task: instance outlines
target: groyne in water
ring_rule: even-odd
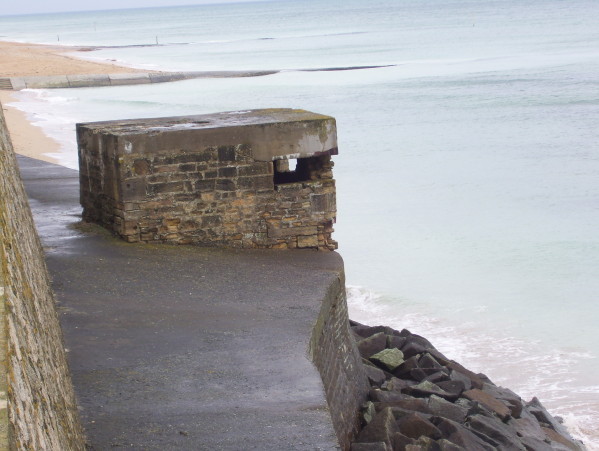
[[[195,72],[142,72],[111,74],[93,74],[71,75],[42,76],[10,77],[0,78],[0,89],[11,90],[34,89],[51,89],[132,85],[170,82],[198,78],[221,78],[262,76],[275,73],[278,71],[197,71]]]
[[[281,70],[237,70],[235,71],[196,71],[174,72],[143,72],[108,74],[92,74],[70,75],[42,76],[10,77],[0,77],[0,89],[7,90],[38,89],[49,89],[116,86],[162,83],[192,79],[207,78],[227,78],[256,77],[270,75],[281,72]],[[321,68],[296,69],[293,71],[306,72],[321,72],[359,70],[389,67],[393,65],[376,65],[370,66],[325,67]]]

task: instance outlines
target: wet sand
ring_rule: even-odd
[[[9,103],[16,101],[14,92],[9,91],[0,91],[0,100],[13,146],[16,153],[32,158],[58,164],[58,160],[46,154],[51,153],[58,153],[61,145],[56,141],[44,134],[41,128],[34,125],[29,121],[25,113],[13,107],[9,106]]]

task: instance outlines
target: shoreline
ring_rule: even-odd
[[[34,125],[29,119],[25,113],[17,108],[9,105],[12,102],[18,102],[12,91],[0,91],[0,100],[15,153],[32,158],[56,164],[62,165],[59,159],[53,157],[47,154],[59,153],[61,148],[61,144],[46,134],[42,128]]]
[[[66,81],[68,76],[81,78],[78,85],[85,86],[84,79],[92,84],[105,85],[105,80],[98,82],[91,79],[94,77],[115,75],[119,84],[128,84],[127,76],[135,78],[134,85],[138,81],[135,77],[147,77],[139,82],[154,82],[154,76],[160,81],[176,81],[185,77],[177,77],[177,73],[169,73],[118,65],[109,62],[93,61],[84,57],[78,58],[75,52],[87,52],[103,47],[50,45],[4,41],[0,41],[0,78],[18,79],[37,78],[41,79],[64,78]],[[44,132],[43,128],[35,125],[24,112],[9,104],[19,102],[15,95],[17,91],[0,89],[0,99],[15,152],[18,154],[67,167],[60,159],[48,154],[60,154],[62,144]],[[198,72],[198,76],[211,78],[256,76],[274,73],[274,71],[259,72],[255,71]],[[54,79],[50,84],[57,83]]]
[[[450,359],[433,346],[429,340],[406,329],[396,330],[388,326],[369,326],[350,320],[350,326],[371,386],[366,404],[362,408],[365,424],[356,438],[356,442],[385,442],[388,449],[407,449],[407,445],[420,445],[425,449],[436,449],[431,444],[441,436],[456,445],[469,449],[487,449],[492,446],[501,449],[527,449],[532,450],[557,449],[586,450],[583,440],[575,440],[561,418],[550,414],[535,395],[528,403],[509,388],[496,384],[484,373],[476,373],[454,360]],[[396,422],[396,428],[381,427],[381,424]],[[399,437],[393,431],[398,429],[400,433]]]
[[[4,41],[0,41],[0,77],[18,77],[70,75],[117,74],[127,74],[146,73],[150,71],[108,63],[96,62],[74,56],[73,52],[86,52],[90,48],[85,46],[72,47],[57,45],[47,45]],[[49,155],[55,153],[60,153],[61,144],[44,132],[43,128],[37,126],[32,123],[24,112],[8,104],[20,101],[15,97],[15,91],[0,90],[0,99],[15,152],[25,156],[56,164],[63,165],[60,160]]]
[[[0,77],[54,76],[59,75],[78,75],[153,72],[146,70],[114,64],[109,62],[93,61],[83,58],[77,58],[74,52],[84,52],[89,51],[89,47],[81,46],[71,47],[56,45],[47,45],[0,41]]]

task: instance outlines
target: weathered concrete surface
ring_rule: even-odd
[[[25,89],[43,89],[111,86],[169,82],[189,79],[204,78],[229,78],[262,76],[277,73],[276,69],[263,71],[201,71],[179,72],[161,72],[110,74],[93,74],[49,76],[32,76],[3,78],[11,83],[11,87],[4,88],[0,86],[0,89],[20,90]]]
[[[160,154],[166,149],[180,149],[181,154],[210,147],[234,146],[242,144],[251,147],[251,157],[258,161],[271,161],[284,158],[302,158],[322,154],[336,155],[338,151],[335,118],[299,109],[274,108],[268,109],[223,112],[211,114],[107,121],[77,124],[78,139],[85,134],[98,135],[98,139],[104,138],[114,140],[114,145],[106,146],[101,150],[110,158],[135,154]]]
[[[119,85],[144,84],[153,83],[149,73],[137,73],[129,74],[125,73],[123,74],[113,74],[109,76],[110,81],[110,85],[114,86]]]
[[[317,321],[323,298],[331,286],[343,286],[343,267],[339,254],[308,251],[241,251],[192,247],[130,245],[97,232],[85,233],[73,228],[79,219],[77,172],[26,158],[20,158],[22,173],[47,255],[47,260],[57,295],[73,379],[89,440],[96,450],[124,446],[136,449],[221,449],[232,450],[335,449],[337,445],[319,374],[307,357],[311,333]]]
[[[69,80],[66,75],[59,75],[57,76],[43,76],[21,77],[14,77],[10,79],[14,90],[27,89],[46,89],[70,87]]]
[[[95,86],[111,86],[109,75],[105,74],[98,74],[96,75],[66,75],[69,82],[69,86],[74,88],[79,87],[87,87],[91,82]]]

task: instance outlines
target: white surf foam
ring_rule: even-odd
[[[496,384],[510,388],[527,401],[536,395],[552,414],[562,417],[573,436],[581,440],[592,450],[599,449],[599,387],[593,383],[593,374],[585,374],[591,361],[597,358],[587,350],[566,349],[558,347],[548,348],[538,341],[531,341],[503,335],[501,329],[493,326],[472,323],[452,324],[430,312],[404,301],[389,298],[361,287],[348,285],[347,292],[350,319],[370,325],[387,325],[399,330],[404,328],[426,337],[443,353],[474,371],[486,373]]]
[[[57,106],[64,105],[77,101],[77,97],[68,97],[50,94],[47,90],[26,89],[15,93],[18,101],[8,104],[12,107],[16,108],[25,113],[31,124],[41,128],[44,134],[59,144],[59,152],[47,152],[43,154],[57,160],[58,164],[73,169],[78,169],[78,160],[75,136],[75,118],[59,115]]]

